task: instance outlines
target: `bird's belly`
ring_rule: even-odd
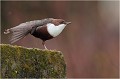
[[[44,41],[48,40],[53,38],[53,36],[52,36],[48,33],[46,28],[44,27],[39,29],[38,27],[38,29],[34,31],[32,35],[43,40]]]
[[[32,35],[45,41],[46,40],[48,40],[53,38],[50,34],[46,34],[39,32],[40,33],[34,32]]]

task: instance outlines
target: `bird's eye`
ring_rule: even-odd
[[[65,22],[66,21],[61,21],[60,24],[64,24]]]

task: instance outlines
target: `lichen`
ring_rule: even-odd
[[[6,44],[2,44],[0,45],[1,47],[1,77],[4,78],[65,78],[66,76],[66,66],[63,55],[60,51],[50,50],[43,50],[35,48],[27,48],[19,46],[14,46]]]

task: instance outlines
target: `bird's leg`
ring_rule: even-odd
[[[45,45],[45,41],[43,41],[42,44],[47,51],[47,47]]]

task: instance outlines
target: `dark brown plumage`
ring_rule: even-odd
[[[45,25],[41,26],[43,27],[39,27],[35,28],[34,32],[30,34],[32,35],[43,40],[44,41],[48,40],[53,38],[54,37],[50,35],[47,30],[47,26]]]

